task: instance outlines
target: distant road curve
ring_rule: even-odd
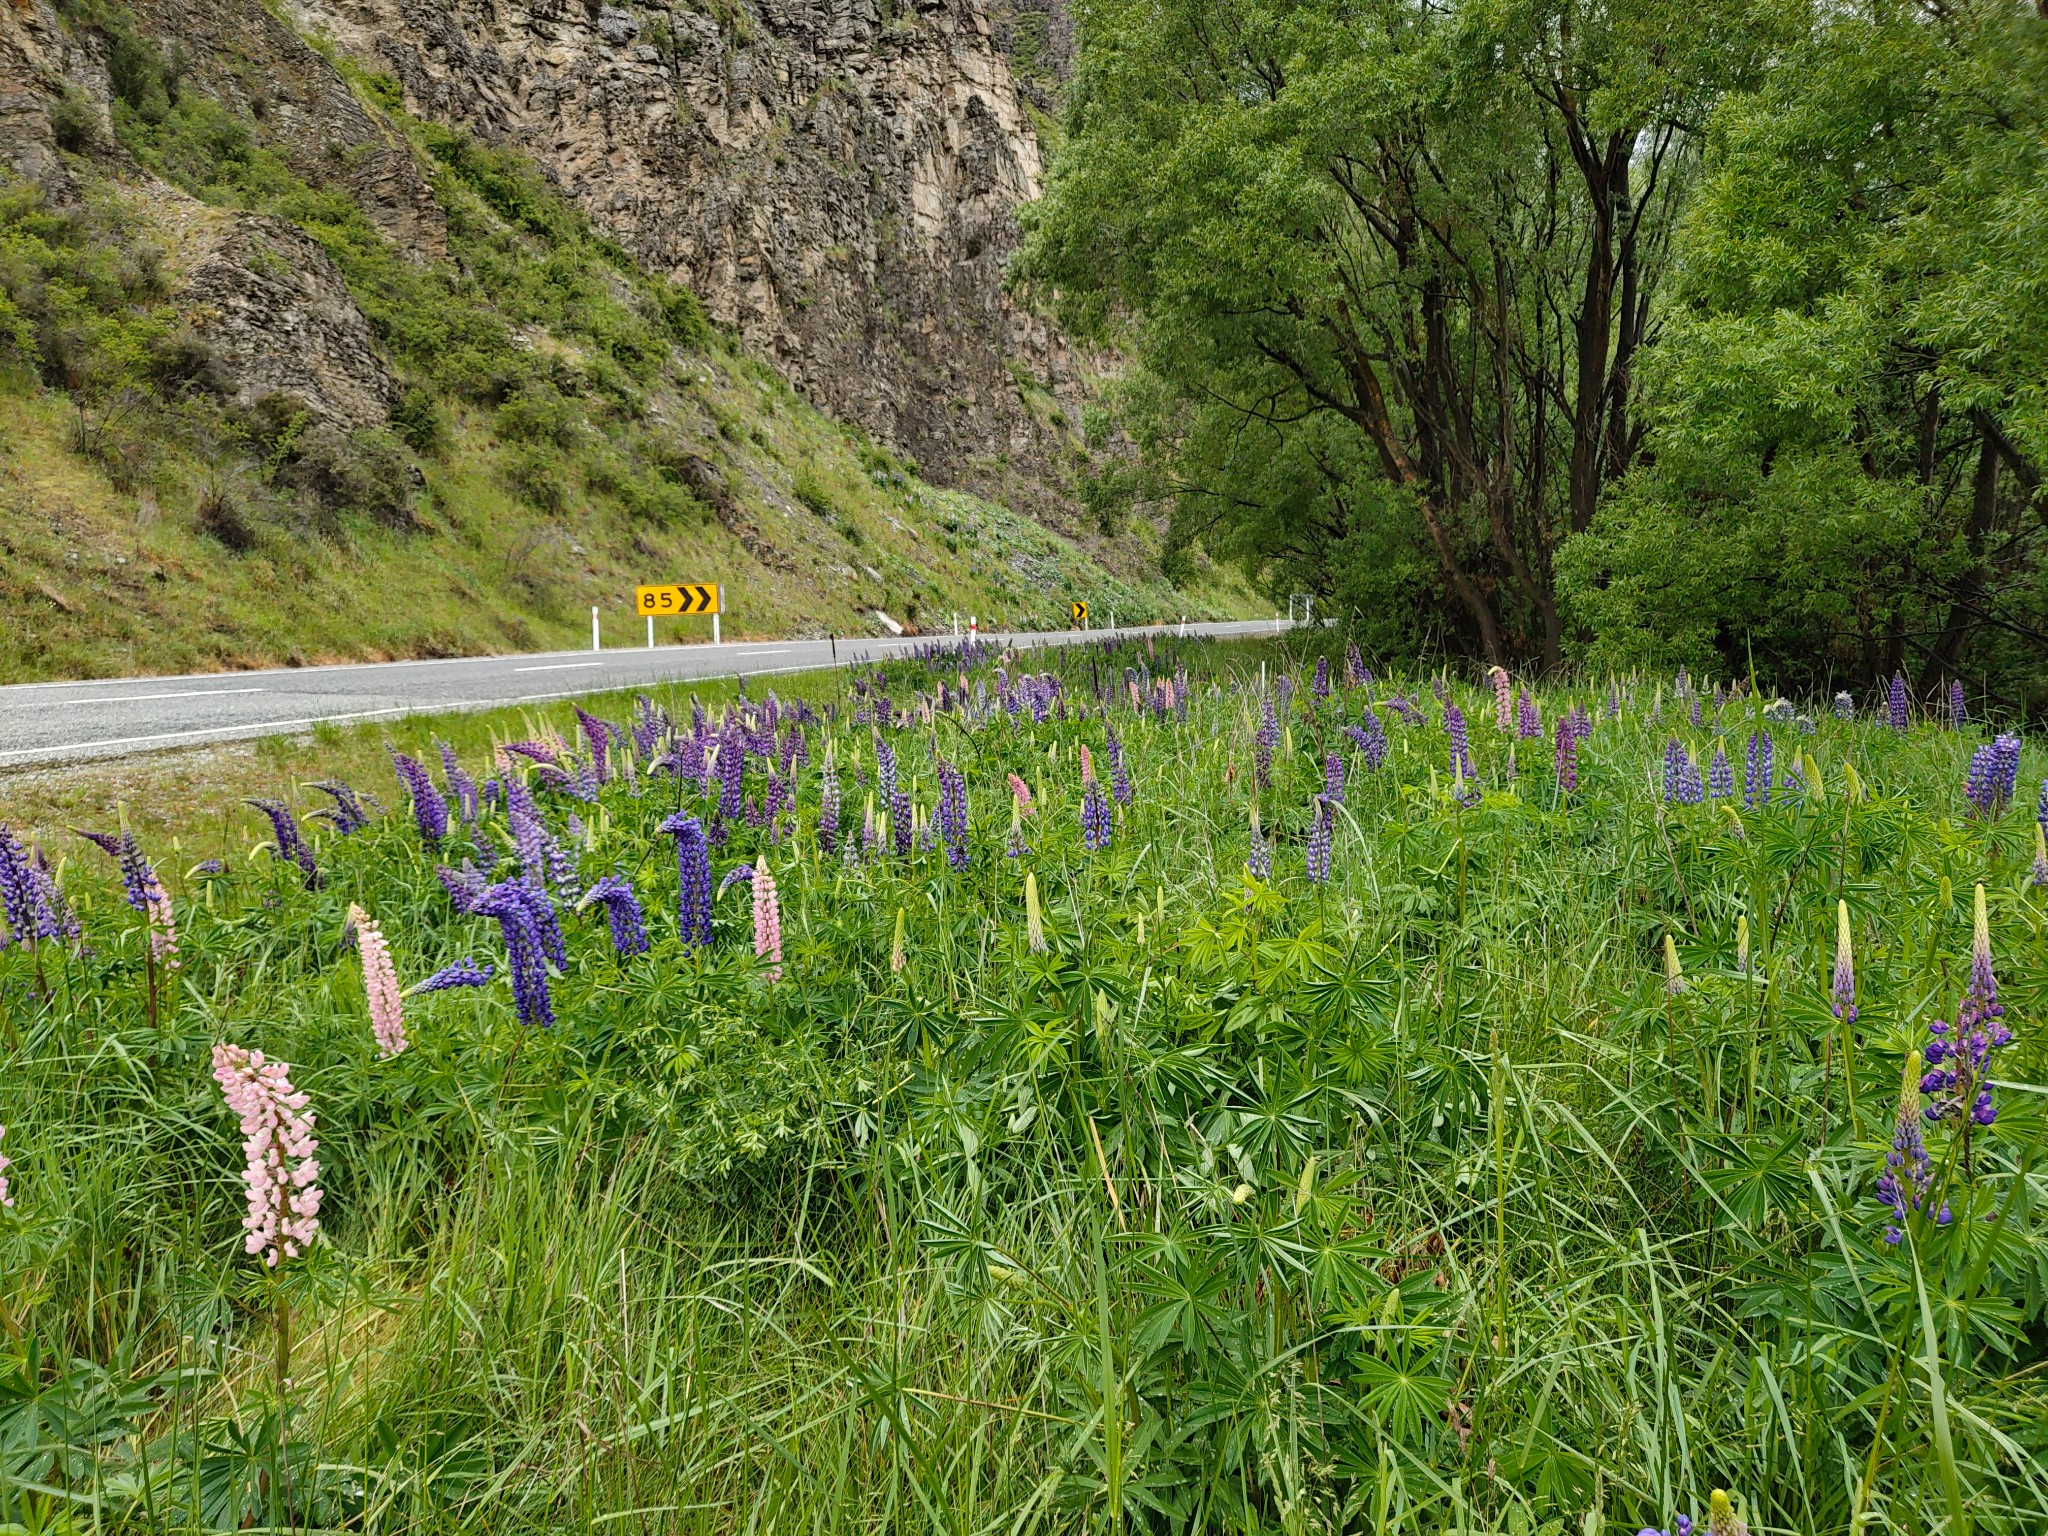
[[[292,668],[241,672],[0,686],[0,768],[114,757],[309,729],[320,722],[351,723],[416,714],[536,703],[655,683],[789,673],[890,658],[940,637],[841,638],[835,642],[794,640],[690,645]],[[987,639],[1021,648],[1071,645],[1104,638],[1111,630],[991,633]],[[1187,624],[1187,634],[1218,638],[1274,634],[1284,625],[1265,620]],[[1114,633],[1143,634],[1143,628],[1127,627]]]

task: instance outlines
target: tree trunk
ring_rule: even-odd
[[[1921,693],[1930,697],[1950,678],[1957,674],[1965,647],[1975,626],[1975,618],[1989,583],[1989,571],[1984,561],[1984,548],[1995,516],[2000,472],[2000,450],[1991,434],[1980,434],[1980,452],[1973,476],[1972,501],[1963,536],[1973,563],[1956,584],[1946,623],[1930,653],[1921,677]]]

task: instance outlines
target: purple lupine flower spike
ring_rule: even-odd
[[[433,973],[407,990],[407,995],[419,994],[486,985],[495,972],[489,963],[479,963],[469,958],[464,958]]]
[[[1578,772],[1577,755],[1579,734],[1571,717],[1567,716],[1558,723],[1555,734],[1556,768],[1556,780],[1560,790],[1566,793],[1576,792],[1578,785]]]
[[[1544,734],[1540,710],[1531,696],[1525,690],[1518,693],[1516,733],[1519,739],[1538,739]]]
[[[1875,1185],[1878,1199],[1889,1208],[1893,1216],[1883,1235],[1885,1243],[1895,1245],[1903,1239],[1909,1214],[1922,1208],[1933,1180],[1932,1162],[1924,1142],[1919,1100],[1922,1057],[1918,1051],[1909,1053],[1903,1075],[1892,1140],[1885,1161],[1885,1170]]]
[[[1730,797],[1733,793],[1733,773],[1723,745],[1717,741],[1714,755],[1710,763],[1707,777],[1708,791],[1711,798],[1718,799]]]
[[[679,877],[679,925],[682,942],[687,946],[708,944],[712,936],[712,913],[713,897],[708,845],[703,824],[696,816],[676,814],[661,822],[657,830],[676,836]]]
[[[1126,763],[1124,750],[1113,728],[1106,729],[1106,749],[1110,765],[1112,795],[1118,804],[1127,805],[1132,803],[1133,791]]]
[[[1751,734],[1747,750],[1744,801],[1746,809],[1770,803],[1774,774],[1773,744],[1771,738],[1759,731]]]
[[[480,814],[481,804],[475,780],[461,767],[453,748],[444,742],[440,746],[445,781],[456,798],[459,817],[464,826],[473,824]]]
[[[614,728],[577,706],[571,706],[589,746],[591,759],[597,783],[601,785],[609,780],[609,760]]]
[[[719,882],[716,891],[716,897],[722,897],[733,885],[745,882],[751,884],[755,870],[751,864],[743,863],[732,867]]]
[[[1269,698],[1262,703],[1261,721],[1254,738],[1255,776],[1260,790],[1270,789],[1272,781],[1272,752],[1279,739],[1279,727],[1273,703]]]
[[[447,834],[449,821],[446,803],[424,766],[411,756],[393,751],[391,755],[395,769],[411,801],[416,824],[422,838],[431,846],[438,847]]]
[[[936,767],[941,789],[938,816],[940,830],[945,842],[948,863],[957,871],[968,867],[969,858],[967,848],[968,822],[967,793],[964,778],[956,766],[942,759]]]
[[[1312,695],[1319,701],[1329,699],[1331,691],[1329,662],[1328,656],[1318,656],[1312,684]]]
[[[1667,804],[1699,804],[1704,798],[1704,789],[1696,764],[1679,739],[1674,736],[1668,742],[1665,756],[1664,773],[1664,798]]]
[[[1325,784],[1324,797],[1330,804],[1342,804],[1344,798],[1345,776],[1343,760],[1339,753],[1331,752],[1325,755]]]
[[[1909,726],[1907,685],[1902,673],[1895,672],[1887,693],[1886,705],[1889,724],[1894,731],[1905,731]]]
[[[299,869],[307,889],[318,889],[323,882],[311,849],[304,840],[290,808],[280,801],[269,799],[250,799],[246,803],[262,812],[270,822],[275,836],[270,850],[275,861],[294,863]]]
[[[351,835],[367,826],[370,819],[357,792],[344,782],[333,779],[313,782],[310,787],[321,791],[329,796],[333,802],[332,806],[322,807],[309,813],[309,818],[325,819],[341,836]]]
[[[1961,680],[1952,680],[1948,695],[1948,703],[1951,725],[1960,730],[1968,722],[1968,714],[1965,690]]]
[[[522,1026],[551,1026],[555,1018],[547,984],[546,963],[549,945],[536,902],[544,906],[546,898],[524,878],[489,886],[478,899],[473,911],[498,920],[507,949],[516,1013]],[[552,924],[551,907],[547,919]]]
[[[1306,849],[1306,872],[1312,883],[1321,884],[1328,881],[1330,874],[1333,839],[1332,813],[1329,800],[1319,795],[1315,800],[1314,817]]]
[[[1345,686],[1349,688],[1369,686],[1371,679],[1363,662],[1361,652],[1355,642],[1349,642],[1346,648]]]
[[[641,906],[631,884],[622,875],[612,874],[600,878],[584,897],[584,903],[601,902],[605,908],[615,952],[620,958],[627,958],[646,952],[649,947]]]
[[[1989,1126],[1997,1117],[1987,1069],[1991,1053],[2012,1041],[2012,1031],[2005,1025],[1991,958],[1987,910],[1983,886],[1977,886],[1975,896],[1972,967],[1965,995],[1952,1030],[1945,1021],[1936,1020],[1928,1027],[1934,1038],[1924,1055],[1931,1069],[1922,1079],[1921,1090],[1933,1098],[1924,1115],[1931,1122],[1947,1119]]]
[[[1083,782],[1084,795],[1081,816],[1081,824],[1084,848],[1091,852],[1101,851],[1111,845],[1113,824],[1111,813],[1098,781],[1084,755]]]
[[[1444,726],[1449,739],[1451,773],[1454,778],[1477,778],[1469,746],[1469,730],[1466,718],[1458,705],[1447,700],[1444,704]]]

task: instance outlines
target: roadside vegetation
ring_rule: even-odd
[[[1526,688],[1511,678],[1368,674],[1356,652],[1173,644],[1164,638],[1036,656],[956,649],[782,689],[557,708],[400,737],[406,756],[340,784],[277,783],[179,851],[95,818],[116,859],[66,832],[5,843],[0,1057],[0,1519],[36,1529],[721,1530],[1632,1532],[2035,1532],[2048,1520],[2042,998],[2048,887],[2039,754],[1962,707],[1925,718],[1897,693],[1809,704],[1677,675]]]

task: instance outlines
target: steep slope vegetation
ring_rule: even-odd
[[[1190,598],[1144,578],[1141,546],[1108,550],[1122,573],[1002,506],[920,480],[915,462],[822,415],[758,354],[710,323],[690,289],[650,273],[521,157],[408,115],[395,82],[322,57],[268,13],[204,50],[165,49],[131,12],[81,0],[62,15],[38,1],[0,18],[0,289],[0,616],[23,640],[0,658],[2,678],[575,644],[595,603],[623,622],[635,579],[716,578],[727,583],[735,633],[872,629],[874,608],[933,627],[955,609],[1027,623],[1054,623],[1073,594],[1137,618],[1234,607],[1226,592]]]

